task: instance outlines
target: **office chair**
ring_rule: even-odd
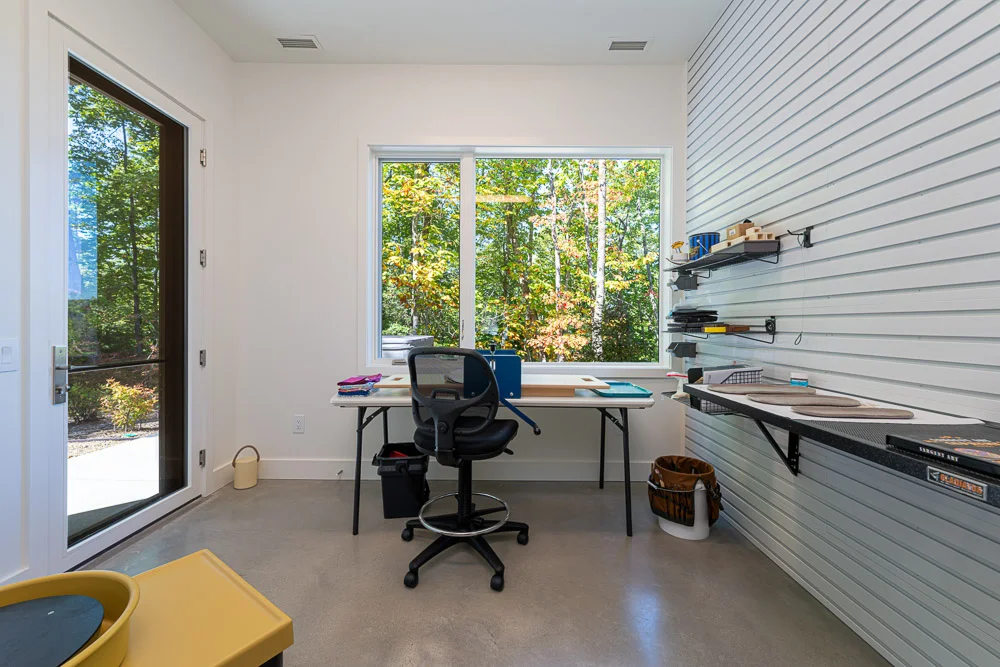
[[[512,453],[506,446],[517,435],[518,421],[495,418],[501,400],[495,375],[483,355],[470,349],[428,347],[411,349],[407,359],[411,384],[412,412],[416,426],[414,444],[423,453],[434,456],[439,463],[459,469],[458,491],[435,497],[423,505],[417,519],[408,520],[401,536],[404,541],[412,541],[414,528],[426,529],[440,536],[410,562],[404,583],[409,589],[418,585],[418,568],[454,545],[464,543],[476,550],[494,570],[490,588],[500,592],[504,586],[504,565],[485,538],[490,532],[518,532],[517,541],[523,545],[528,543],[528,524],[509,521],[510,512],[506,503],[494,495],[472,492],[472,462]],[[426,516],[430,507],[439,500],[455,496],[458,506],[457,513]],[[500,503],[500,507],[476,510],[472,496],[490,499]],[[492,519],[486,517],[504,511],[503,519]]]

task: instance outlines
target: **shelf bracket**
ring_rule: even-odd
[[[767,440],[771,445],[783,463],[793,475],[798,475],[799,471],[799,434],[791,432],[788,433],[788,442],[787,455],[782,449],[763,422],[758,419],[753,419]]]

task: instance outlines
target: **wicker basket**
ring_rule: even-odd
[[[648,481],[648,495],[651,509],[657,516],[685,526],[693,526],[695,522],[695,506],[694,495],[697,482],[701,481],[705,488],[709,509],[708,525],[713,525],[718,518],[721,507],[721,489],[715,477],[714,467],[708,463],[694,458],[679,456],[660,456],[653,462],[651,474]]]

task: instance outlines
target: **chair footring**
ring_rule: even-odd
[[[430,517],[424,515],[432,505],[440,500],[450,497],[458,497],[458,493],[453,492],[438,496],[430,500],[421,507],[417,520],[423,528],[440,535],[455,538],[473,538],[499,530],[507,523],[510,517],[510,510],[505,501],[493,495],[479,492],[472,493],[473,497],[481,497],[490,499],[500,503],[501,507],[484,510],[477,510],[468,515],[469,522],[467,526],[459,526],[460,518],[457,514],[453,515],[438,515]],[[505,513],[502,519],[485,521],[480,517],[500,511]],[[438,521],[437,525],[431,521]],[[406,524],[410,526],[410,521]]]

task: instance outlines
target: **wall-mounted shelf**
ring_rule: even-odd
[[[693,274],[698,271],[708,271],[708,275],[697,274],[704,278],[710,277],[711,271],[716,269],[752,261],[760,261],[770,264],[776,264],[780,251],[780,240],[749,241],[712,253],[678,266],[674,266],[669,270],[683,274]],[[773,257],[774,261],[769,260]]]

